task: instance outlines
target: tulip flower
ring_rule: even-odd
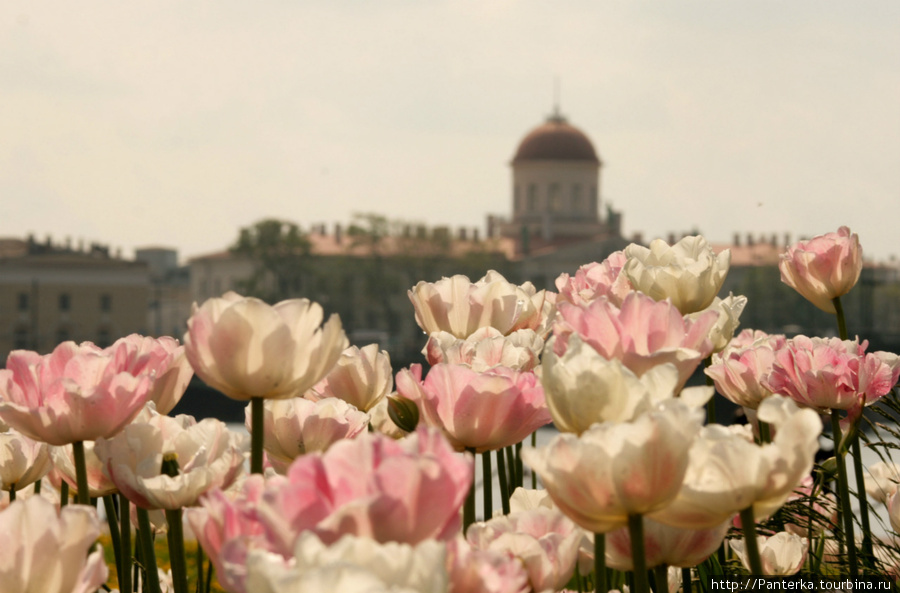
[[[671,246],[661,239],[654,239],[648,248],[635,244],[629,245],[624,251],[627,260],[622,271],[634,288],[658,301],[670,299],[673,305],[683,314],[698,312],[710,306],[720,289],[730,266],[731,254],[727,249],[716,255],[703,236],[688,236]]]
[[[688,451],[701,424],[702,413],[678,400],[669,400],[658,409],[641,415],[631,422],[597,424],[580,435],[562,434],[554,438],[547,446],[537,449],[526,448],[522,452],[523,460],[537,472],[556,506],[580,526],[595,533],[605,533],[626,525],[630,515],[642,515],[662,509],[672,501],[678,493],[688,465]]]
[[[193,375],[193,371],[187,359],[184,346],[179,345],[178,340],[166,336],[155,338],[133,334],[118,340],[106,350],[122,361],[122,367],[132,374],[151,374],[154,378],[153,386],[148,400],[153,402],[157,411],[161,414],[168,414],[179,402],[188,386]]]
[[[482,327],[493,327],[505,335],[520,329],[540,330],[545,317],[545,305],[551,305],[544,291],[536,291],[530,282],[518,287],[508,281],[500,274],[492,270],[474,284],[466,276],[458,275],[432,283],[420,282],[407,293],[415,309],[416,322],[428,334],[445,331],[461,339],[466,338]]]
[[[783,576],[796,574],[803,565],[806,559],[809,543],[807,539],[788,532],[780,532],[771,537],[757,536],[764,575]],[[730,540],[730,546],[736,553],[747,570],[750,570],[750,565],[747,555],[744,539]]]
[[[298,538],[292,565],[286,565],[280,557],[257,550],[251,551],[247,563],[247,590],[257,593],[280,593],[284,591],[364,591],[373,593],[395,591],[406,593],[443,593],[447,590],[446,551],[443,544],[429,539],[414,546],[395,542],[379,543],[364,537],[346,536],[327,547],[314,534],[306,533]]]
[[[90,497],[97,498],[116,493],[118,491],[116,486],[104,472],[104,465],[96,455],[93,441],[85,441],[84,446],[84,454],[87,473],[87,483]],[[51,453],[53,464],[63,480],[69,484],[70,492],[77,492],[77,481],[74,454],[72,445],[67,445],[62,447],[53,447]]]
[[[100,534],[99,521],[95,509],[81,505],[70,505],[60,511],[52,503],[40,496],[35,496],[25,500],[18,500],[0,513],[0,531],[4,536],[4,542],[0,549],[0,590],[4,593],[91,593],[106,582],[108,571],[101,548],[93,549]]]
[[[900,467],[896,463],[880,461],[867,468],[865,479],[865,485],[868,496],[877,501],[884,504],[891,495],[896,492],[900,483]]]
[[[264,426],[264,448],[273,466],[278,472],[283,474],[293,459],[309,452],[325,450],[340,439],[353,438],[368,429],[369,416],[341,399],[330,397],[315,402],[301,398],[294,398],[282,400],[266,400],[265,405]],[[245,424],[249,430],[250,420],[250,406],[246,407]]]
[[[186,516],[193,532],[215,568],[218,580],[226,590],[238,593],[247,593],[246,583],[247,571],[246,567],[247,557],[251,549],[258,549],[274,553],[277,546],[266,538],[266,531],[256,515],[256,509],[267,486],[267,481],[260,475],[250,475],[237,491],[225,493],[220,489],[211,490],[200,498],[200,507],[187,509]],[[285,479],[279,475],[268,480],[268,486],[273,488],[283,483]],[[287,552],[283,560],[287,561]]]
[[[642,293],[632,292],[625,298],[620,309],[602,298],[583,308],[561,302],[554,330],[555,340],[553,350],[557,356],[565,354],[569,336],[576,333],[605,358],[619,360],[639,377],[654,366],[666,363],[673,363],[679,371],[679,388],[684,385],[701,361],[711,353],[713,347],[708,335],[718,318],[718,312],[708,311],[691,320],[685,317],[668,301],[657,302]]]
[[[553,347],[553,338],[547,351],[543,358],[541,380],[544,387],[547,404],[555,425],[560,431],[581,434],[593,424],[599,422],[619,422],[630,421],[640,414],[652,409],[663,400],[674,397],[679,381],[679,375],[675,365],[668,363],[654,366],[639,377],[616,359],[608,360],[584,343],[576,333],[569,338],[567,350],[562,356],[557,356]],[[708,393],[706,399],[712,396],[711,389],[703,387],[685,389],[690,392],[701,390]]]
[[[184,339],[187,356],[196,373],[207,384],[234,399],[245,401],[255,397],[276,399],[301,395],[328,373],[348,344],[338,316],[334,315],[320,328],[323,316],[322,306],[304,299],[287,300],[271,306],[258,299],[230,292],[219,298],[208,299],[200,308],[195,305]]]
[[[378,344],[370,344],[360,349],[354,345],[344,350],[337,362],[328,374],[307,393],[306,397],[314,400],[332,397],[341,399],[363,412],[368,412],[393,390],[393,373],[388,352],[378,350]]]
[[[124,358],[111,349],[103,350],[88,342],[78,345],[73,342],[63,342],[45,357],[29,351],[14,351],[7,357],[7,370],[0,370],[0,418],[26,436],[53,445],[62,445],[111,436],[119,431],[138,414],[150,395],[153,384],[152,374],[140,372],[134,375],[126,366]]]
[[[810,240],[799,242],[790,247],[786,253],[781,255],[779,266],[782,282],[790,286],[818,308],[832,314],[837,314],[833,300],[849,292],[858,280],[863,266],[862,251],[857,233],[851,235],[848,227],[842,226],[835,232],[817,236]]]
[[[419,406],[422,416],[429,425],[439,427],[458,451],[471,449],[478,453],[495,450],[520,442],[538,428],[549,423],[551,418],[546,406],[542,387],[533,373],[518,372],[500,366],[480,373],[462,365],[440,364],[433,366],[424,381],[421,380],[421,365],[414,364],[398,373],[396,381],[399,394],[415,402]]]
[[[446,332],[438,332],[431,334],[425,347],[422,351],[430,365],[442,363],[465,365],[480,373],[496,366],[502,366],[521,371],[531,371],[537,364],[545,342],[534,330],[528,329],[518,330],[506,336],[491,327],[484,327],[477,330],[466,339],[460,339]]]
[[[626,275],[621,273],[623,267],[627,261],[627,257],[623,251],[617,251],[608,256],[603,262],[586,264],[578,269],[574,278],[565,273],[560,275],[555,282],[559,294],[557,302],[568,302],[575,305],[584,306],[601,297],[605,297],[616,306],[620,306],[625,297],[633,288]]]
[[[819,416],[811,410],[799,408],[787,398],[773,396],[764,400],[758,410],[759,418],[777,428],[774,438],[770,444],[756,445],[745,431],[731,429],[718,425],[708,425],[701,430],[689,453],[689,463],[680,491],[670,505],[649,516],[654,520],[678,527],[698,529],[714,528],[744,509],[752,507],[754,517],[759,520],[765,519],[782,506],[812,468],[822,426]]]
[[[648,568],[663,565],[682,567],[692,567],[701,563],[718,549],[730,527],[730,522],[726,521],[717,526],[707,529],[689,529],[674,527],[644,517],[644,544],[646,552],[646,561]],[[622,528],[606,534],[606,562],[609,567],[619,570],[628,571],[633,570],[632,547],[628,528]]]
[[[784,346],[786,341],[783,335],[769,335],[759,331],[745,330],[721,352],[712,355],[712,362],[705,370],[705,374],[713,379],[717,391],[735,404],[755,410],[763,400],[773,394],[764,381],[772,369],[775,359],[775,352]]]
[[[866,353],[867,341],[862,343],[834,338],[811,338],[797,335],[776,352],[771,372],[762,381],[773,392],[789,396],[799,404],[823,412],[836,409],[851,410],[851,416],[858,416],[863,406],[871,404],[889,392],[896,383],[900,374],[900,356],[884,352]]]
[[[174,418],[155,414],[148,422],[131,424],[118,435],[110,439],[98,439],[94,445],[94,452],[104,465],[106,473],[122,494],[142,509],[160,509],[175,510],[196,504],[199,497],[206,491],[230,485],[242,471],[244,461],[242,436],[229,431],[223,422],[210,418],[198,422],[191,417],[182,415]],[[163,459],[175,459],[178,464],[178,475],[170,476],[163,473]]]
[[[460,535],[447,543],[447,562],[450,584],[448,593],[526,593],[533,590],[529,583],[528,577],[523,564],[517,557],[491,548],[479,549],[471,545]]]
[[[275,549],[286,557],[291,553],[296,536],[304,530],[312,531],[328,544],[347,534],[366,536],[381,542],[391,541],[415,544],[427,539],[449,539],[460,529],[460,511],[472,481],[472,458],[456,454],[438,430],[420,427],[415,434],[398,442],[377,433],[365,433],[354,439],[338,441],[324,453],[309,454],[296,459],[288,470],[287,479],[267,489],[257,507],[258,517],[265,527],[268,539],[277,543]]]
[[[51,470],[50,447],[44,443],[33,440],[19,433],[13,429],[7,428],[5,432],[0,432],[0,491],[10,491],[19,490],[39,480]]]
[[[739,319],[747,303],[747,296],[735,296],[729,292],[729,296],[724,299],[716,297],[710,305],[704,310],[686,315],[686,318],[695,319],[707,311],[711,310],[719,313],[718,319],[710,330],[708,336],[713,346],[713,353],[721,352],[733,339],[735,331],[740,324]]]
[[[496,517],[482,523],[476,523],[470,526],[466,534],[468,542],[474,547],[482,550],[489,549],[507,553],[519,558],[525,567],[533,591],[556,590],[562,588],[573,575],[583,534],[581,530],[558,510],[545,507],[514,512],[508,515]]]

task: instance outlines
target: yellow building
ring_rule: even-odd
[[[9,351],[16,349],[27,349],[46,354],[61,342],[68,340],[93,342],[100,346],[107,346],[120,337],[133,333],[147,333],[148,267],[144,262],[126,261],[110,255],[107,248],[97,245],[79,249],[34,241],[6,238],[0,240],[0,355],[4,361]]]

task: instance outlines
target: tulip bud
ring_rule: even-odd
[[[824,474],[826,479],[829,479],[837,474],[837,463],[835,457],[831,457],[823,461],[820,465],[820,469]]]
[[[387,397],[388,403],[388,410],[389,416],[396,426],[407,432],[414,432],[419,421],[419,410],[415,403],[409,399],[399,395],[395,395]]]

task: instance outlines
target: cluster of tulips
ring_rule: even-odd
[[[174,339],[127,336],[106,349],[66,341],[48,355],[14,350],[0,374],[0,524],[0,592],[83,593],[109,589],[110,575],[99,544],[98,500],[103,500],[119,592],[209,591],[213,579],[231,593],[363,592],[512,593],[629,589],[638,593],[690,590],[707,574],[886,574],[899,566],[887,542],[873,539],[866,495],[889,506],[893,529],[900,531],[899,467],[883,462],[863,476],[859,438],[864,409],[890,393],[900,374],[900,358],[847,338],[840,300],[857,282],[863,262],[858,238],[845,228],[792,246],[781,259],[782,279],[819,308],[836,315],[840,338],[771,335],[747,329],[735,336],[746,297],[717,297],[729,268],[730,252],[714,253],[702,236],[633,246],[557,279],[558,294],[510,283],[494,271],[474,283],[462,275],[417,285],[409,291],[417,321],[428,337],[423,352],[430,368],[413,365],[393,376],[388,355],[376,346],[350,347],[336,315],[325,321],[321,306],[298,298],[273,305],[231,293],[195,306],[182,346]],[[247,402],[249,441],[218,420],[169,415],[194,374],[230,398]],[[714,422],[716,392],[745,409],[749,424],[726,426]],[[831,422],[835,457],[816,467],[824,416]],[[854,455],[859,514],[854,516],[844,455]],[[157,568],[154,538],[166,533],[171,570]],[[534,431],[553,422],[561,434],[537,448]],[[196,557],[186,558],[183,528],[187,523],[200,545]],[[476,517],[476,455],[481,459],[482,521]],[[704,364],[708,386],[684,387],[699,365]],[[188,584],[188,561],[197,563],[197,583]],[[493,485],[499,486],[501,509],[493,510]]]

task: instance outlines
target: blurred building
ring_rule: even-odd
[[[25,240],[14,238],[0,238],[0,356],[4,358],[12,349],[28,349],[46,353],[64,340],[91,341],[100,346],[110,345],[116,338],[136,332],[146,333],[147,329],[148,269],[147,263],[123,260],[119,255],[110,254],[108,247],[97,244],[73,247],[70,242],[55,245],[50,238],[41,244],[30,237]]]
[[[179,266],[177,250],[165,247],[150,246],[135,249],[135,261],[146,263],[148,270],[148,294],[146,327],[149,335],[156,337],[166,335],[181,339],[186,329],[187,320],[190,316],[193,299],[189,266]]]

